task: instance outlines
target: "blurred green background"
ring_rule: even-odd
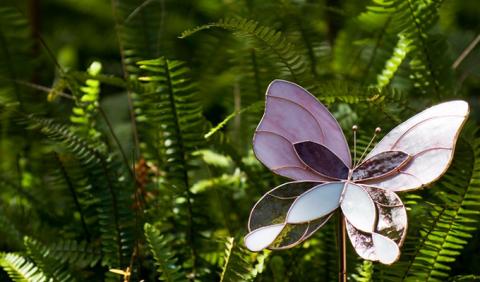
[[[348,140],[352,140],[351,126],[360,126],[357,152],[360,156],[378,125],[386,131],[430,105],[453,99],[465,99],[471,106],[470,119],[462,133],[452,167],[439,182],[422,191],[401,194],[409,215],[409,231],[400,261],[390,267],[362,261],[349,245],[348,254],[349,279],[353,281],[466,281],[479,280],[480,149],[477,130],[480,117],[480,2],[445,0],[190,0],[39,0],[19,1],[1,0],[0,5],[0,250],[1,281],[186,281],[337,281],[336,221],[335,217],[308,242],[290,250],[253,254],[242,246],[250,209],[262,194],[287,180],[269,171],[254,158],[250,140],[263,112],[265,89],[274,78],[291,80],[307,88],[329,108],[341,125]],[[111,269],[118,269],[131,275],[114,274]]]

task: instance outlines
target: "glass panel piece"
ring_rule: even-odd
[[[403,206],[403,202],[402,204],[400,197],[395,193],[391,191],[379,188],[367,186],[365,185],[360,185],[370,196],[374,202],[384,206]]]
[[[347,233],[352,244],[357,254],[364,259],[374,261],[378,260],[376,255],[372,237],[371,234],[357,229],[346,220]]]
[[[375,230],[376,233],[383,235],[394,241],[400,246],[402,245],[406,235],[407,223],[407,215],[405,207],[401,201],[400,197],[393,192],[384,189],[362,186],[369,194],[375,203],[377,211],[377,224]]]
[[[308,231],[309,223],[302,224],[287,224],[280,234],[278,235],[276,239],[269,247],[269,249],[284,249],[292,247],[297,244],[301,242],[302,238],[305,236],[307,231]]]
[[[382,187],[396,191],[403,191],[417,189],[434,181],[440,177],[446,170],[450,164],[453,155],[454,147],[460,131],[469,113],[469,107],[467,103],[463,101],[452,101],[439,104],[423,111],[399,125],[387,134],[375,147],[368,155],[367,158],[374,156],[384,151],[399,150],[405,152],[413,157],[406,166],[397,174],[386,178],[367,182],[372,185]],[[425,175],[422,170],[426,171]]]
[[[319,175],[308,168],[305,165],[298,157],[298,156],[294,150],[292,143],[285,138],[273,132],[261,131],[256,131],[253,141],[253,145],[256,157],[267,167],[276,173],[282,176],[297,180],[316,180],[320,181],[327,179]]]
[[[351,224],[356,228],[362,231],[367,232],[373,232],[376,218],[376,212],[374,203],[368,193],[360,186],[356,185],[352,183],[347,183],[345,189],[344,195],[340,205],[343,213],[350,224]]]
[[[291,183],[286,183],[279,186],[266,193],[254,206],[251,211],[248,226],[250,231],[264,226],[268,226],[273,224],[284,223],[287,213],[297,196],[298,196],[309,190],[319,184],[318,182],[289,182]]]
[[[406,121],[402,123],[390,131],[375,147],[368,155],[367,158],[371,157],[380,153],[380,152],[392,150],[393,147],[398,140],[409,131],[418,131],[414,128],[419,124],[437,117],[456,116],[465,119],[469,112],[469,106],[465,101],[457,100],[443,103],[433,106],[415,115]],[[419,132],[416,134],[424,134],[431,137],[435,133],[436,129],[430,132]],[[453,131],[458,132],[460,128],[457,128]],[[412,152],[401,150],[410,154]]]
[[[287,224],[275,241],[271,244],[268,248],[272,250],[277,250],[286,249],[294,247],[308,239],[319,229],[328,221],[333,214],[333,212],[328,215],[306,223],[298,224]]]
[[[310,237],[326,223],[330,219],[333,214],[333,212],[328,215],[315,220],[309,222],[309,226],[307,232],[302,240],[302,242],[306,240]]]
[[[327,215],[338,208],[340,199],[344,185],[344,183],[338,182],[332,182],[334,183],[329,183],[318,185],[298,197],[292,205],[287,215],[286,222],[289,223],[305,223]]]
[[[363,162],[353,170],[351,178],[353,181],[384,177],[388,175],[391,175],[399,171],[402,167],[408,163],[409,155],[403,152],[399,151],[386,151],[372,157],[368,159]]]
[[[331,149],[347,166],[351,167],[351,157],[348,145],[341,128],[336,120],[324,105],[316,98],[305,89],[294,83],[283,80],[274,80],[269,85],[267,91],[267,100],[265,114],[258,128],[260,130],[274,129],[278,133],[286,137],[293,143],[305,141],[309,140],[317,142]],[[314,122],[310,124],[304,124],[305,120],[310,119],[305,116],[307,115],[313,118]]]
[[[384,236],[379,234],[373,233],[372,235],[373,243],[376,255],[378,259],[381,263],[389,265],[397,261],[400,255],[400,250],[396,243],[392,240]]]
[[[277,225],[272,225],[253,230],[253,231],[246,235],[244,240],[247,248],[252,251],[260,251],[266,248],[275,241],[277,237],[281,232],[285,226],[284,224],[275,224]]]
[[[452,149],[438,148],[424,152],[424,153],[413,156],[412,160],[404,167],[398,175],[391,177],[387,177],[383,179],[376,179],[369,181],[364,182],[376,186],[385,188],[394,191],[405,191],[414,189],[418,187],[421,187],[438,179],[445,171],[449,165],[454,153]]]
[[[318,143],[310,141],[294,143],[294,148],[300,159],[304,164],[311,168],[315,171],[325,176],[334,178],[339,179],[347,179],[349,171],[349,169],[342,161],[342,160],[326,147]]]

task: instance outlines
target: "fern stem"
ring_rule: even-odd
[[[136,180],[135,177],[134,173],[132,169],[129,164],[128,158],[127,158],[124,150],[116,134],[115,133],[112,125],[101,105],[99,103],[98,109],[108,128],[112,137],[114,140],[122,156],[122,158],[129,173],[132,178],[132,179]]]
[[[57,153],[54,154],[55,158],[57,161],[62,175],[65,181],[74,201],[74,203],[80,215],[80,218],[85,235],[86,241],[90,243],[91,237],[90,239],[90,234],[87,227],[83,210],[78,199],[78,197],[72,182],[64,166]]]
[[[140,148],[139,143],[138,131],[136,123],[136,116],[134,110],[131,88],[127,82],[126,92],[127,90],[127,99],[128,107],[130,115],[130,119],[132,131],[132,138],[134,143],[137,156],[140,156]],[[115,10],[115,6],[118,5],[117,0],[112,0],[112,12],[115,22],[115,26],[117,39],[119,46],[121,58],[123,74],[125,79],[128,83],[129,73],[126,65],[125,58],[126,60],[124,46],[120,37],[119,28],[120,30],[120,25],[118,21],[118,17]]]
[[[185,154],[186,151],[179,123],[176,106],[174,98],[174,94],[173,90],[172,79],[169,67],[169,61],[165,59],[164,68],[166,78],[167,88],[171,110],[175,118],[174,127],[175,132],[178,139],[178,145],[181,153],[180,156],[180,160],[184,169],[182,170],[183,176],[184,185],[185,193],[187,199],[188,219],[188,226],[187,233],[188,241],[191,247],[192,257],[192,266],[194,277],[196,272],[197,252],[194,241],[193,226],[193,209],[191,200],[192,196],[189,183],[188,176],[187,166]]]
[[[390,15],[382,28],[382,29],[377,37],[376,43],[371,56],[367,65],[364,72],[364,77],[362,83],[363,84],[367,83],[368,76],[374,61],[379,48],[383,42],[383,38],[386,33],[386,31],[392,19],[392,15]]]
[[[117,199],[115,192],[111,184],[108,170],[105,161],[101,156],[97,155],[97,156],[100,160],[102,168],[104,173],[107,178],[107,183],[109,192],[112,198],[112,205],[113,211],[114,221],[116,232],[116,239],[118,247],[118,257],[120,265],[123,265],[122,253],[123,245],[121,239],[121,231],[119,222],[118,217],[119,219]]]
[[[306,30],[301,21],[297,16],[296,18],[297,24],[298,24],[301,37],[305,44],[307,51],[308,56],[310,60],[310,68],[312,73],[315,78],[318,78],[318,73],[316,68],[317,64],[317,60],[314,52],[312,43],[308,35]]]
[[[418,33],[418,38],[420,42],[422,47],[422,51],[426,58],[428,69],[429,67],[429,75],[434,85],[434,91],[438,98],[440,94],[439,91],[439,87],[438,82],[435,78],[434,76],[434,72],[431,59],[428,52],[427,45],[425,39],[423,35],[423,31],[420,25],[421,20],[419,20],[415,14],[415,11],[413,5],[412,0],[407,0],[411,16]]]
[[[260,98],[262,97],[262,92],[260,84],[260,78],[256,53],[254,48],[252,48],[251,51],[251,59],[254,73],[255,91],[259,99]]]

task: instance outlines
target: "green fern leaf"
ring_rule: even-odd
[[[117,267],[127,265],[131,256],[134,238],[133,234],[134,220],[133,212],[130,209],[132,200],[131,196],[133,193],[132,189],[131,178],[118,175],[122,171],[123,165],[112,156],[106,156],[95,148],[93,145],[75,135],[64,125],[56,124],[51,120],[28,116],[27,121],[33,128],[37,128],[51,140],[56,143],[61,144],[72,154],[77,158],[82,165],[93,195],[96,206],[102,238],[102,249],[104,256],[104,264]]]
[[[225,250],[224,259],[220,281],[224,282],[247,281],[251,281],[252,279],[251,274],[252,270],[250,268],[249,259],[249,255],[246,250],[237,243],[233,237],[229,237],[226,241],[225,246]]]
[[[99,146],[105,145],[100,140],[102,137],[100,132],[98,131],[96,123],[96,118],[98,111],[99,104],[100,84],[99,80],[87,79],[84,86],[80,87],[80,91],[74,91],[75,107],[73,107],[71,117],[70,115],[70,120],[73,124],[71,129],[82,137],[87,138],[98,143]],[[98,62],[94,62],[88,67],[87,73],[92,76],[97,76],[101,71],[102,65]]]
[[[170,282],[177,281],[188,281],[186,276],[178,264],[178,262],[170,246],[170,245],[174,238],[168,238],[160,234],[160,232],[153,226],[147,223],[146,223],[144,227],[145,234],[149,247],[151,253],[152,253],[155,260],[160,281],[166,281]]]
[[[227,18],[214,23],[212,23],[197,27],[193,29],[185,31],[180,35],[180,38],[185,38],[199,31],[214,28],[221,28],[233,31],[235,35],[252,37],[260,42],[275,54],[279,59],[282,65],[286,68],[287,72],[292,78],[293,81],[297,82],[310,89],[313,87],[313,79],[310,72],[310,67],[305,63],[307,62],[300,53],[295,50],[295,46],[286,39],[281,32],[274,30],[269,27],[260,25],[257,21],[240,18]]]
[[[50,255],[50,251],[48,247],[42,245],[38,242],[26,236],[24,239],[25,246],[30,257],[35,263],[42,272],[47,276],[49,280],[56,282],[75,281],[70,273],[69,273],[64,264],[59,263],[59,261]]]
[[[46,275],[33,263],[26,258],[18,254],[12,253],[0,253],[0,265],[8,274],[11,279],[16,282],[44,282],[49,281]]]

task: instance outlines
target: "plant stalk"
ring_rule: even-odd
[[[339,210],[338,223],[338,229],[337,238],[339,254],[339,282],[347,282],[347,272],[346,249],[346,225],[344,216],[341,210]]]

